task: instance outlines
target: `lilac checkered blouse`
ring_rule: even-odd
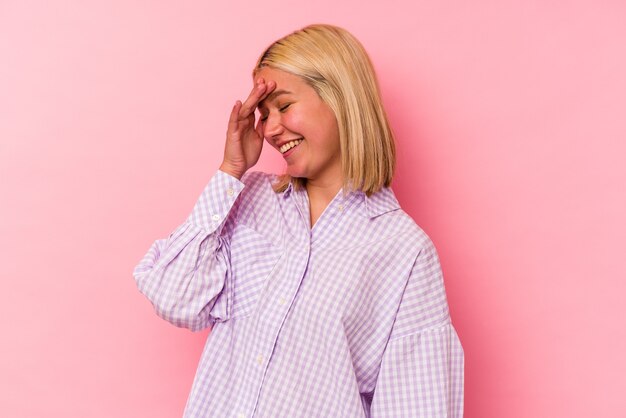
[[[334,417],[463,417],[464,353],[451,322],[437,252],[427,236],[400,207],[390,188],[368,197],[362,192],[338,193],[311,229],[307,193],[289,186],[284,193],[275,193],[270,185],[274,177],[261,173],[247,173],[241,181],[218,170],[204,190],[188,219],[167,238],[155,242],[133,272],[139,289],[152,302],[158,315],[175,325],[196,331],[212,326],[187,402],[184,417]]]

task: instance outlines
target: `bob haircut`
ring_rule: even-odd
[[[333,111],[338,124],[342,169],[344,177],[344,188],[365,192],[368,196],[391,184],[395,166],[395,151],[394,138],[382,102],[374,68],[365,50],[358,40],[344,29],[331,25],[317,24],[305,27],[278,40],[268,47],[258,60],[253,75],[264,67],[285,71],[301,78],[316,91],[319,96]],[[291,181],[297,189],[305,184],[306,179],[292,178],[285,173],[274,185],[275,192],[283,192]]]

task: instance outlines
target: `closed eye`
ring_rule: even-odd
[[[291,104],[292,103],[287,103],[289,104],[284,105],[278,109],[281,113],[283,113],[288,109]],[[260,121],[264,122],[268,119],[269,113],[269,112],[266,114],[261,114]]]

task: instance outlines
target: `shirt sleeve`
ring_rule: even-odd
[[[456,332],[450,321],[442,275],[436,251],[431,241],[427,240],[426,245],[417,258],[403,294],[391,334],[382,360],[370,409],[371,418],[394,417],[444,418],[459,418],[463,417],[464,388],[464,353]]]
[[[133,272],[139,291],[149,299],[159,316],[177,326],[197,331],[210,326],[214,321],[227,314],[227,301],[220,302],[220,296],[229,272],[228,235],[222,232],[237,198],[245,186],[241,181],[219,170],[209,182],[201,194],[187,220],[170,234],[168,238],[155,241]]]

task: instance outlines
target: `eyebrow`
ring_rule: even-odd
[[[265,107],[265,102],[274,100],[277,97],[286,94],[292,94],[292,92],[286,90],[281,89],[277,90],[276,90],[269,94],[266,98],[259,102],[258,106],[259,108],[264,107]]]

